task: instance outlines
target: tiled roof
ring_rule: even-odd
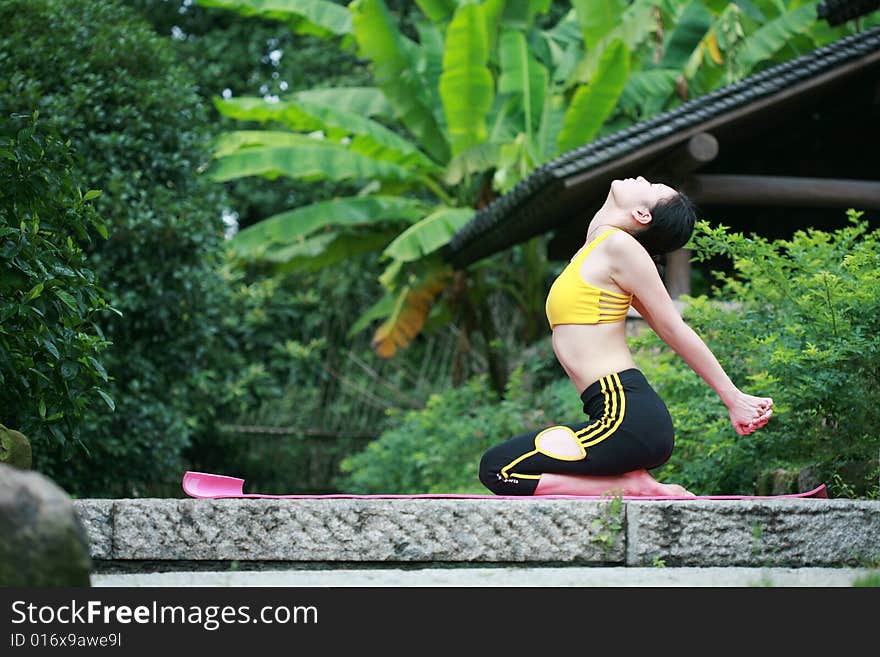
[[[880,0],[826,0],[817,5],[817,18],[826,20],[830,26],[835,26],[841,24],[847,21],[870,13],[880,7]]]
[[[655,143],[710,121],[717,121],[767,97],[787,90],[806,80],[845,66],[851,62],[880,51],[880,25],[845,37],[792,60],[773,66],[709,93],[690,100],[674,108],[565,153],[538,167],[510,191],[476,213],[472,220],[459,229],[442,251],[443,257],[457,268],[463,268],[474,262],[546,232],[571,218],[559,209],[559,199],[565,189],[565,181],[603,166],[607,166]]]

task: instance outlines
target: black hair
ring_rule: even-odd
[[[693,232],[698,210],[696,205],[685,193],[679,192],[676,196],[659,201],[651,210],[652,220],[646,228],[633,234],[635,238],[648,252],[654,260],[659,272],[662,278],[665,271],[666,260],[665,255],[682,247],[688,242]]]

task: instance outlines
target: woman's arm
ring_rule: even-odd
[[[740,391],[730,379],[706,344],[681,317],[670,300],[669,304],[675,317],[665,317],[665,310],[659,321],[638,297],[634,297],[632,305],[645,319],[658,336],[672,348],[719,396],[726,407],[731,405]]]
[[[614,263],[611,274],[614,281],[622,288],[633,294],[633,306],[663,341],[671,347],[718,395],[729,411],[732,425],[740,435],[747,434],[766,424],[772,414],[772,399],[756,397],[744,393],[736,387],[706,344],[681,317],[657,272],[656,266],[643,247],[630,236],[622,236],[613,242],[611,255]]]

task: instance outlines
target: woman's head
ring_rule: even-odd
[[[652,183],[640,176],[636,178],[617,180],[612,181],[609,199],[624,215],[632,228],[631,233],[653,257],[671,252],[685,245],[691,237],[696,219],[697,208],[691,199],[681,192],[667,185],[660,183]]]

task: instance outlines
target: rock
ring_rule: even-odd
[[[757,495],[777,495],[801,492],[797,490],[798,471],[793,471],[780,468],[762,472],[757,479]]]
[[[840,464],[837,469],[838,473],[842,482],[851,489],[853,494],[858,496],[862,496],[866,495],[871,485],[874,485],[874,476],[877,471],[878,463],[876,460],[865,460],[863,461],[850,461]]]
[[[50,479],[36,472],[20,470],[0,463],[0,586],[38,587],[43,586],[90,586],[91,561],[87,535],[68,495]]]
[[[0,462],[22,469],[30,469],[32,462],[31,446],[28,440],[22,433],[8,428],[0,423]]]
[[[99,560],[106,560],[112,557],[112,542],[114,499],[102,499],[73,499],[73,506],[88,536],[92,559]]]
[[[824,482],[820,476],[819,469],[813,466],[809,466],[800,470],[798,474],[797,481],[798,492],[806,492],[814,489]]]

